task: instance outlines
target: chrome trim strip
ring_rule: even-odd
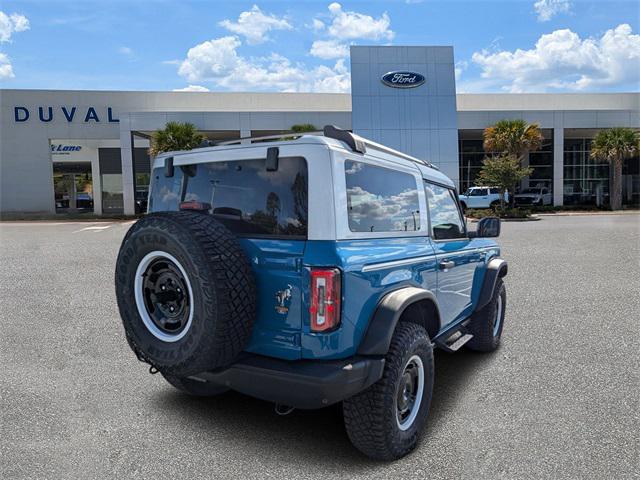
[[[364,273],[393,267],[410,265],[430,260],[435,260],[435,255],[416,257],[406,259],[370,264],[363,266],[361,271]]]

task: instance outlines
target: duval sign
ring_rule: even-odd
[[[41,122],[45,123],[52,122],[56,117],[61,118],[69,123],[76,121],[81,121],[85,123],[116,123],[120,120],[114,117],[112,106],[101,109],[91,106],[84,108],[80,108],[76,106],[63,106],[59,107],[47,106],[38,106],[31,109],[25,106],[14,106],[14,119],[16,123],[26,122],[31,118],[37,119]]]
[[[393,71],[387,73],[381,77],[381,80],[385,85],[396,88],[415,88],[425,83],[425,77],[419,73],[408,71]]]

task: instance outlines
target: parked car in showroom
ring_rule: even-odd
[[[552,205],[553,201],[552,195],[548,188],[544,187],[535,187],[531,188],[527,188],[514,195],[515,204],[520,206],[529,205],[537,206]]]
[[[341,403],[346,432],[356,448],[374,459],[394,460],[414,450],[425,427],[434,388],[434,348],[453,353],[463,347],[480,352],[496,351],[500,343],[506,310],[505,277],[508,267],[494,238],[500,234],[500,219],[493,217],[482,218],[473,232],[467,229],[453,181],[429,163],[329,125],[322,136],[303,135],[295,140],[241,145],[232,144],[162,154],[153,161],[148,214],[134,224],[123,239],[116,265],[115,284],[118,305],[128,343],[137,357],[176,388],[191,395],[210,396],[233,390],[275,403],[277,413],[286,414],[294,408],[313,409]]]
[[[500,205],[500,190],[495,187],[471,187],[459,196],[461,206],[463,210],[470,209],[482,209],[495,208]],[[508,192],[505,192],[505,202],[508,202],[509,198]]]

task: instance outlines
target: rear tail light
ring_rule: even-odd
[[[179,210],[187,210],[204,211],[208,211],[211,207],[211,205],[207,203],[192,200],[188,201],[184,201],[179,204]]]
[[[340,323],[341,301],[341,277],[340,270],[336,269],[310,269],[311,285],[311,297],[310,308],[311,330],[315,332],[321,332],[335,329]]]

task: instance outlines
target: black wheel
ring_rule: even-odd
[[[256,302],[255,283],[248,261],[232,233],[211,216],[198,212],[165,212],[147,215],[134,224],[124,238],[117,260],[115,279],[118,305],[128,342],[138,357],[146,361],[165,374],[184,377],[229,364],[241,352],[249,338],[255,316]]]
[[[465,202],[461,202],[460,205],[462,209],[463,213],[464,212],[467,210],[467,206]]]
[[[206,397],[219,395],[228,391],[229,389],[209,382],[198,380],[197,378],[183,377],[179,377],[168,374],[163,374],[166,381],[174,387],[179,390],[190,395],[197,396]]]
[[[419,325],[407,322],[400,322],[396,328],[386,360],[385,367],[382,379],[361,393],[343,402],[344,421],[349,438],[356,448],[373,459],[391,460],[402,457],[415,448],[426,421],[432,397],[434,372],[433,353],[431,342],[425,329]]]
[[[500,202],[498,201],[493,201],[492,203],[491,201],[490,208],[494,210],[495,210],[500,206]]]
[[[502,279],[498,279],[493,297],[487,305],[473,315],[471,321],[467,327],[473,338],[466,344],[470,349],[483,352],[489,352],[498,348],[503,328],[506,306],[506,289]]]

